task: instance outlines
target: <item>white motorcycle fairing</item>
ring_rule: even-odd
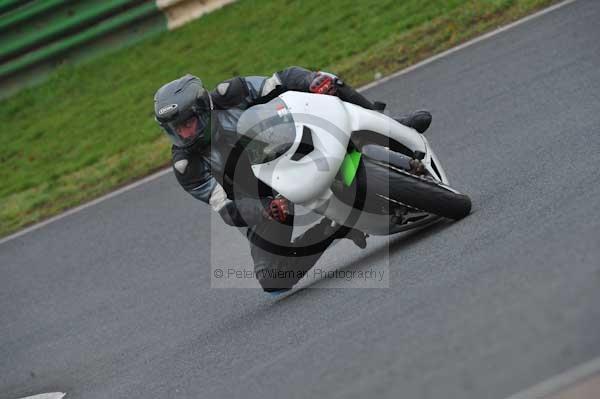
[[[377,111],[368,110],[356,105],[344,102],[334,96],[288,91],[261,107],[272,107],[279,117],[292,116],[296,135],[293,144],[282,154],[275,159],[259,164],[252,165],[253,174],[260,180],[294,203],[323,215],[340,224],[344,224],[353,208],[335,197],[331,187],[347,153],[348,146],[353,132],[364,131],[375,132],[398,142],[414,152],[420,152],[424,154],[422,162],[432,178],[445,185],[449,184],[446,175],[425,137],[414,130]],[[359,218],[354,223],[354,227],[369,234],[384,235],[420,226],[438,218],[436,215],[419,213],[418,223],[401,226],[395,226],[390,215],[385,215],[362,212]],[[299,159],[294,160],[293,156],[300,147],[305,127],[311,130],[314,150]],[[237,129],[244,135],[244,120],[243,115]],[[282,100],[286,107],[281,105]]]

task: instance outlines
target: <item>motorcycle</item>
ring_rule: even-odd
[[[327,217],[337,224],[352,227],[372,235],[387,235],[427,225],[441,218],[458,220],[468,215],[471,209],[471,198],[449,186],[448,179],[441,164],[425,136],[380,112],[345,102],[334,96],[288,91],[264,104],[251,107],[242,114],[237,127],[239,138],[250,161],[252,172],[257,179],[293,203]],[[420,161],[419,173],[414,172],[414,160]]]

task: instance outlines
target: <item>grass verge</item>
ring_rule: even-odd
[[[155,90],[162,84],[188,72],[201,76],[208,86],[235,75],[268,75],[289,65],[298,65],[335,72],[355,86],[372,81],[376,73],[386,75],[551,4],[557,0],[441,0],[424,2],[420,0],[376,0],[370,1],[338,0],[269,1],[243,0],[206,16],[177,30],[165,33],[129,48],[78,66],[65,66],[57,70],[45,84],[24,91],[0,103],[0,182],[0,237],[98,196],[167,165],[169,161],[169,144],[153,121],[152,98]]]

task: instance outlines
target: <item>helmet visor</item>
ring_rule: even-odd
[[[206,112],[199,115],[193,114],[186,118],[170,122],[166,122],[161,124],[173,143],[174,144],[179,147],[187,147],[204,138],[209,134],[210,126],[210,112]]]

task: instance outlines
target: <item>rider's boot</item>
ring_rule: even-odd
[[[355,245],[362,249],[366,248],[367,245],[366,240],[369,236],[361,231],[353,228],[347,227],[341,227],[331,220],[325,217],[320,223],[328,224],[328,228],[329,234],[333,233],[332,237],[336,239],[345,238],[350,239]],[[335,232],[332,231],[336,228]]]
[[[361,249],[365,249],[367,245],[366,238],[369,238],[368,234],[363,233],[363,232],[353,228],[349,228],[347,232],[336,233],[338,234],[335,238],[345,238],[349,239],[357,246]],[[342,230],[341,228],[338,232]]]
[[[362,249],[366,248],[367,244],[366,239],[370,236],[358,230],[351,228],[347,234],[343,237],[352,240],[355,245]]]
[[[364,249],[366,246],[366,238],[369,236],[358,230],[344,226],[340,226],[328,218],[324,217],[315,225],[294,240],[294,246],[300,250],[296,253],[302,256],[303,249],[308,246],[314,249],[321,247],[317,250],[323,251],[336,239],[347,238],[353,241],[359,248]]]
[[[432,116],[430,112],[426,110],[417,110],[408,115],[404,117],[398,118],[394,118],[395,120],[404,125],[410,127],[414,129],[420,133],[424,133],[428,129],[430,125],[432,120]]]

